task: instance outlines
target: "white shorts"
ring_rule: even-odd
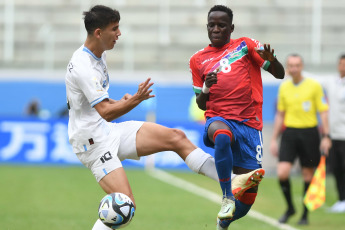
[[[98,182],[106,175],[112,171],[122,166],[121,161],[128,159],[133,159],[138,160],[141,158],[137,156],[136,143],[136,136],[137,132],[143,124],[145,122],[139,121],[125,121],[127,122],[115,123],[111,123],[111,128],[106,142],[96,143],[90,147],[87,151],[78,153],[76,154],[79,159],[86,167],[90,169]]]

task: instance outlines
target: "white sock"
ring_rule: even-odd
[[[214,158],[209,154],[205,153],[202,149],[198,148],[194,150],[186,157],[186,158],[185,162],[190,169],[195,172],[206,176],[214,180],[219,181],[218,176],[215,165]]]
[[[199,174],[202,174],[218,182],[219,182],[219,178],[216,170],[215,163],[215,159],[211,156],[208,158],[207,158],[203,165],[201,167],[199,171]]]
[[[205,175],[206,176],[218,182],[219,182],[219,178],[217,172],[215,164],[215,159],[209,154],[205,153],[202,149],[198,148],[194,150],[186,157],[186,158],[185,162],[190,169],[199,174]],[[235,174],[231,174],[231,178],[233,179],[236,175]]]
[[[98,218],[92,229],[93,230],[112,230],[112,229],[103,224],[101,220],[99,219]]]

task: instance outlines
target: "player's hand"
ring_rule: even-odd
[[[328,158],[330,148],[332,147],[332,142],[330,138],[328,137],[323,137],[320,144],[320,151],[323,152]]]
[[[213,84],[217,84],[217,73],[215,72],[210,72],[206,75],[205,82],[206,87],[210,88]]]
[[[133,96],[130,94],[126,93],[121,99],[121,100],[125,100],[124,101],[129,99]]]
[[[270,146],[270,150],[271,154],[275,157],[278,157],[278,148],[279,150],[278,144],[276,140],[271,140]]]
[[[259,49],[255,47],[255,51],[259,54],[262,59],[267,60],[271,62],[275,60],[274,51],[274,49],[271,50],[270,44],[264,44],[264,49]]]
[[[152,91],[151,86],[155,83],[150,82],[151,78],[147,78],[147,80],[146,81],[139,84],[137,93],[132,97],[136,96],[140,101],[147,100],[147,99],[155,97],[155,95],[151,95]]]

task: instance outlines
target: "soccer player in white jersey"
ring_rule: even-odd
[[[68,65],[65,79],[69,116],[68,133],[70,142],[74,151],[82,163],[91,170],[99,184],[106,193],[120,192],[126,194],[134,201],[133,194],[121,162],[125,159],[135,159],[158,152],[170,150],[175,152],[185,161],[189,168],[198,173],[203,174],[213,179],[218,180],[213,157],[194,145],[181,130],[168,128],[157,124],[148,122],[132,121],[117,123],[110,123],[115,119],[127,113],[143,101],[155,97],[152,94],[150,78],[140,84],[137,91],[134,95],[126,94],[118,101],[111,99],[108,94],[109,82],[106,60],[106,50],[111,50],[121,34],[119,27],[120,15],[118,11],[102,5],[92,7],[89,12],[84,12],[84,23],[88,34],[85,42],[79,49],[75,51]],[[93,230],[110,229],[99,220],[94,225]]]

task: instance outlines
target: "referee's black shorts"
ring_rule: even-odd
[[[279,162],[286,161],[284,162],[289,162],[293,163],[298,156],[302,167],[317,167],[319,163],[321,155],[319,147],[320,145],[320,136],[317,127],[311,128],[288,128],[283,132],[281,141],[279,157]]]

